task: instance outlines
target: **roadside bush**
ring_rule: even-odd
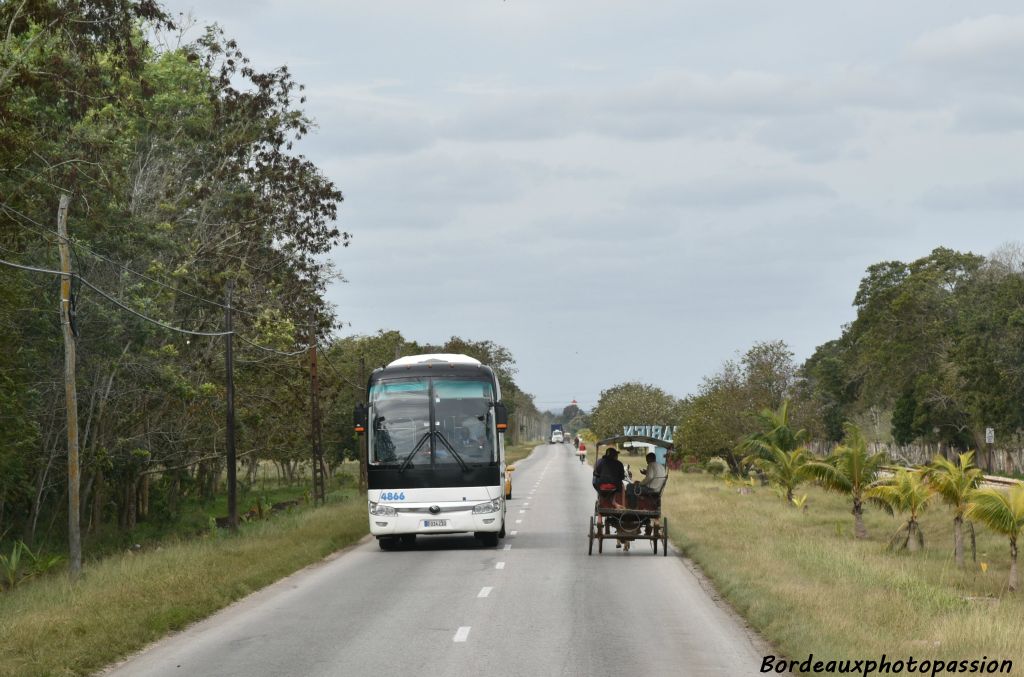
[[[709,459],[704,468],[711,474],[716,477],[723,475],[729,471],[728,463],[720,457],[716,456]]]

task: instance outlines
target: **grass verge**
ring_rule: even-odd
[[[212,535],[203,539],[164,545],[151,551],[113,556],[88,565],[81,580],[73,584],[63,577],[44,578],[0,596],[0,675],[41,675],[88,674],[121,658],[168,633],[207,616],[230,603],[361,538],[367,531],[365,502],[356,498],[244,526],[238,535]]]
[[[855,541],[849,499],[810,486],[797,492],[808,495],[808,511],[787,507],[769,487],[757,487],[748,496],[710,476],[673,473],[666,489],[663,506],[673,542],[704,571],[718,589],[751,624],[788,657],[801,660],[813,653],[816,659],[907,659],[970,660],[984,656],[1024,665],[1024,644],[1021,640],[1021,620],[1024,616],[1024,596],[1005,593],[1010,558],[1008,540],[977,527],[978,559],[988,564],[987,573],[969,559],[966,570],[958,570],[953,561],[952,512],[937,503],[921,518],[927,549],[918,553],[893,553],[884,549],[888,538],[900,525],[900,520],[871,509],[865,514],[870,540]]]
[[[509,445],[505,447],[506,461],[507,464],[513,464],[529,456],[532,452],[541,442],[537,441],[525,442],[515,445]]]

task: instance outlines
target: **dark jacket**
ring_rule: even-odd
[[[617,459],[604,456],[599,459],[595,465],[593,476],[594,485],[605,483],[621,484],[625,477],[625,470],[623,464]]]

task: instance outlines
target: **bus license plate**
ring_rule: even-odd
[[[447,527],[447,520],[439,519],[434,520],[423,520],[423,525],[425,528],[436,527]]]

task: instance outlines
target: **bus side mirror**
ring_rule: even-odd
[[[353,419],[354,429],[357,434],[360,434],[365,432],[367,426],[368,416],[368,411],[366,405],[362,403],[356,405],[353,414]]]
[[[494,411],[496,428],[499,433],[503,433],[507,431],[508,427],[508,411],[504,404],[500,402],[496,402],[494,405]]]

